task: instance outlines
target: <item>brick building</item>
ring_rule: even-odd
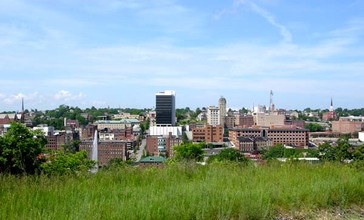
[[[342,117],[338,120],[340,121],[332,121],[332,131],[335,133],[347,134],[352,133],[363,131],[364,131],[364,118],[360,117]]]
[[[52,150],[64,150],[63,145],[70,143],[75,140],[79,140],[79,134],[77,133],[64,132],[56,135],[54,135],[46,136],[47,143],[46,144],[44,147],[45,149]]]
[[[258,137],[269,138],[272,142],[273,146],[280,144],[289,145],[297,147],[303,147],[308,146],[309,136],[309,130],[305,129],[287,129],[275,128],[271,129],[267,128],[245,129],[234,128],[229,130],[229,138],[234,144],[237,148],[239,145],[239,137]]]
[[[210,125],[207,125],[207,126],[200,128],[193,128],[192,131],[192,136],[193,142],[204,142],[208,143],[217,142],[223,142],[224,127],[221,125],[214,126]]]
[[[125,141],[102,141],[98,142],[98,165],[101,166],[107,165],[110,160],[118,158],[124,161],[128,159],[127,146],[127,142]],[[89,153],[88,154],[89,159],[91,159],[93,141],[82,141],[80,145],[80,150],[85,150]]]
[[[290,126],[292,128],[304,128],[305,126],[305,121],[301,120],[285,120],[284,122],[285,126]]]
[[[239,145],[239,151],[243,152],[244,153],[257,153],[261,151],[262,149],[266,149],[272,147],[273,145],[271,139],[267,138],[259,137],[238,137]]]
[[[64,136],[58,135],[54,135],[50,136],[47,136],[46,138],[47,142],[44,148],[50,150],[55,150],[53,151],[64,149],[61,147],[65,144],[65,140]]]
[[[336,112],[332,111],[327,112],[323,113],[322,117],[322,121],[330,121],[335,120],[337,119],[337,115]]]
[[[251,115],[246,115],[240,114],[235,116],[235,126],[243,128],[249,128],[253,126],[254,124],[254,117]]]
[[[166,156],[168,157],[173,155],[173,146],[179,145],[182,143],[182,139],[178,136],[172,135],[172,133],[168,134],[170,135],[148,135],[146,139],[146,150],[148,154],[148,155],[157,156]]]
[[[235,127],[235,116],[231,114],[228,114],[225,118],[225,126],[230,129],[231,128]]]

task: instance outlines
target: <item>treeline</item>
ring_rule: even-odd
[[[150,111],[150,109],[122,108],[97,108],[93,107],[84,109],[80,109],[79,107],[72,107],[65,105],[60,105],[59,107],[53,110],[40,111],[36,110],[30,110],[35,114],[31,118],[34,126],[41,124],[47,124],[51,126],[55,127],[55,129],[64,129],[64,118],[73,120],[77,120],[81,125],[86,125],[95,121],[99,119],[100,116],[109,116],[117,114],[121,112],[128,113],[135,115],[143,115]],[[29,113],[29,111],[27,110],[24,112]]]

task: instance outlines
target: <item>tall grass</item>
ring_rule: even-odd
[[[19,177],[0,175],[0,219],[267,219],[275,217],[280,213],[309,212],[330,209],[334,207],[348,208],[352,205],[363,206],[364,202],[364,172],[346,166],[331,164],[318,165],[296,164],[273,164],[260,167],[248,166],[240,166],[236,164],[219,164],[204,166],[186,163],[168,166],[163,169],[150,168],[144,169],[129,167],[100,172],[94,175],[64,176],[59,177],[33,176]]]

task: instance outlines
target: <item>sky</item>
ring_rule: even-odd
[[[218,99],[222,96],[226,98],[228,107],[234,109],[256,105],[269,105],[269,96],[272,89],[275,108],[295,109],[314,108],[329,109],[331,97],[335,108],[362,108],[364,103],[363,81],[364,71],[364,0],[333,1],[329,0],[198,0],[45,0],[0,0],[0,111],[21,111],[21,101],[24,97],[25,108],[42,110],[53,109],[63,104],[74,107],[151,108],[155,107],[155,93],[166,90],[176,90],[176,106],[193,108],[218,105]]]

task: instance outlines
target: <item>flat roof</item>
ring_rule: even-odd
[[[162,163],[166,161],[167,159],[163,157],[157,156],[149,156],[144,158],[143,158],[138,162],[141,163]]]

